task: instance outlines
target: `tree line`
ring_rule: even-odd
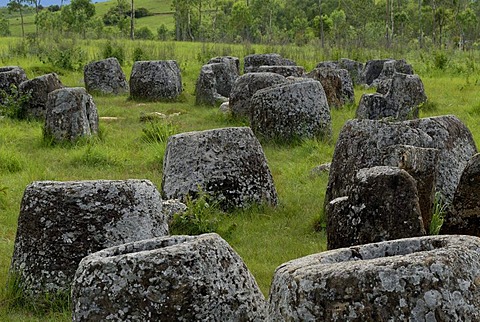
[[[354,46],[367,48],[405,46],[416,48],[429,47],[469,49],[480,48],[480,0],[172,0],[172,9],[175,23],[174,30],[169,30],[163,25],[157,26],[156,35],[148,27],[136,32],[136,38],[187,41],[240,42],[276,44],[286,44],[293,43],[300,45],[315,43],[321,46],[340,47]],[[87,32],[94,36],[101,37],[112,32],[119,37],[134,37],[134,19],[150,14],[143,8],[134,8],[134,1],[120,0],[102,17],[95,16],[95,7],[90,0],[72,0],[70,5],[58,6],[49,10],[41,10],[40,0],[10,0],[7,7],[12,11],[18,12],[23,19],[22,11],[27,4],[35,8],[36,33],[73,32],[86,36]]]
[[[175,14],[175,40],[223,41],[246,41],[258,43],[295,43],[299,45],[316,42],[323,46],[348,46],[369,47],[407,45],[421,47],[427,46],[471,48],[480,48],[480,0],[173,0],[173,7]]]

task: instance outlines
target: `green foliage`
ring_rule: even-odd
[[[0,37],[6,37],[11,35],[10,29],[10,25],[8,20],[2,15],[1,17],[0,15]]]
[[[201,192],[195,200],[188,196],[186,201],[187,209],[185,212],[179,214],[175,214],[169,226],[171,234],[176,235],[174,234],[180,235],[184,234],[189,235],[198,235],[206,233],[217,232],[219,225],[219,221],[218,217],[221,213],[218,204],[211,200],[211,198],[205,193]]]
[[[151,29],[147,27],[142,27],[135,31],[135,38],[140,39],[148,40],[152,40],[156,37],[155,36]]]
[[[176,127],[171,122],[167,121],[157,121],[153,120],[146,123],[145,127],[142,130],[142,138],[144,142],[151,143],[157,142],[166,143],[168,139],[171,135],[174,135],[177,131]]]
[[[0,184],[0,209],[4,210],[6,207],[6,200],[5,198],[7,194],[8,189],[7,187]]]
[[[447,55],[448,54],[443,51],[436,51],[433,56],[433,64],[434,68],[441,70],[445,70],[448,66],[449,62],[449,59]]]
[[[102,52],[102,56],[104,59],[114,57],[119,61],[120,65],[124,66],[125,58],[125,52],[124,47],[118,44],[108,41],[105,45]]]
[[[25,104],[30,100],[31,94],[20,94],[16,86],[12,84],[9,93],[5,91],[0,90],[0,115],[14,119],[26,119],[27,115],[25,108]]]
[[[157,37],[159,40],[166,41],[168,38],[169,40],[169,32],[165,24],[162,24],[158,27],[157,32]]]
[[[448,206],[443,200],[442,196],[438,191],[435,195],[434,205],[433,209],[433,213],[431,223],[429,229],[429,234],[432,235],[438,235],[440,231],[442,224],[443,224],[445,212]]]
[[[78,71],[83,70],[83,68],[88,61],[87,54],[84,49],[80,46],[76,45],[75,42],[61,41],[52,44],[48,47],[42,47],[40,50],[38,55],[40,60],[41,61],[46,64],[50,64],[51,66],[65,70],[72,71]]]
[[[133,62],[139,61],[143,61],[148,59],[146,54],[142,48],[138,47],[135,47],[133,53]]]

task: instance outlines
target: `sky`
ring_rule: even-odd
[[[42,6],[46,7],[51,5],[55,5],[55,4],[59,5],[61,4],[61,0],[41,0],[40,3]],[[0,0],[0,7],[5,7],[9,1],[10,0]],[[93,0],[93,3],[106,1],[108,0]],[[69,4],[70,2],[70,0],[64,0],[63,4]]]

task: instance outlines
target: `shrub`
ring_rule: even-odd
[[[133,61],[140,61],[147,60],[147,56],[142,48],[138,47],[136,47],[133,52]]]
[[[146,27],[142,27],[135,32],[135,38],[139,39],[152,40],[156,37],[154,35],[150,28]]]
[[[163,24],[157,29],[157,36],[159,40],[166,41],[168,38],[168,31],[167,27]]]
[[[217,217],[221,212],[217,203],[211,202],[209,196],[206,194],[201,192],[196,200],[194,200],[188,196],[186,201],[187,209],[185,212],[179,214],[175,214],[170,225],[171,234],[177,234],[198,235],[206,233],[216,232],[219,227],[219,221]]]
[[[434,53],[433,61],[435,69],[444,70],[447,68],[449,61],[447,54],[443,51],[438,51]]]
[[[119,62],[122,67],[125,61],[125,52],[123,47],[115,44],[111,45],[113,44],[111,42],[107,42],[102,52],[102,56],[104,59],[112,57],[116,57]]]

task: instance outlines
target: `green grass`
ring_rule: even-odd
[[[70,180],[146,178],[161,187],[162,166],[166,134],[231,126],[244,125],[221,114],[218,109],[194,105],[194,87],[200,68],[210,58],[217,55],[232,55],[242,58],[249,53],[278,52],[310,70],[320,61],[334,58],[360,56],[364,60],[375,57],[398,57],[399,54],[370,51],[355,52],[347,51],[321,51],[317,48],[259,46],[138,41],[124,41],[115,43],[125,51],[124,70],[128,77],[132,68],[134,48],[141,48],[150,59],[176,59],[182,70],[182,79],[185,86],[184,101],[171,103],[137,102],[128,100],[126,96],[94,96],[100,117],[117,117],[117,119],[101,120],[101,138],[68,146],[47,146],[42,139],[42,123],[0,119],[0,187],[7,187],[6,194],[2,194],[2,208],[0,212],[0,321],[69,321],[70,315],[64,310],[52,311],[43,316],[25,307],[7,306],[12,296],[3,286],[7,283],[7,274],[12,254],[20,204],[24,188],[34,180]],[[217,216],[219,231],[228,233],[225,238],[240,255],[254,275],[263,292],[267,296],[274,269],[282,263],[308,254],[324,251],[326,247],[325,232],[313,229],[322,219],[323,200],[328,177],[324,174],[313,178],[309,172],[317,165],[331,161],[335,142],[345,121],[354,117],[355,106],[332,111],[333,135],[331,140],[307,140],[294,144],[284,145],[262,142],[281,202],[277,208],[259,207]],[[467,61],[480,61],[478,52],[468,54],[453,52],[446,70],[440,71],[433,68],[431,64],[433,57],[428,54],[404,53],[422,78],[430,101],[421,112],[421,117],[454,113],[470,128],[476,141],[480,140],[480,67]],[[3,38],[0,44],[0,65],[21,65],[30,78],[51,71],[56,71],[66,86],[83,86],[83,73],[64,70],[42,62],[27,50],[25,56],[17,55],[20,38]],[[87,61],[99,59],[107,41],[75,41],[74,43],[85,51]],[[140,115],[151,112],[168,114],[181,113],[170,118],[168,125],[156,127],[140,122]],[[367,90],[356,87],[356,101]]]

